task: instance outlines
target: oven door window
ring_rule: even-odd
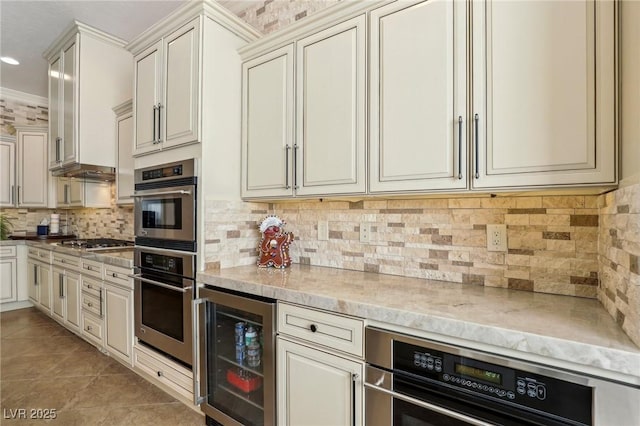
[[[141,282],[141,322],[149,328],[157,331],[178,341],[184,341],[183,317],[183,294],[179,292],[167,289],[143,282]]]
[[[141,203],[142,219],[142,227],[148,229],[180,229],[182,225],[182,198],[168,198],[150,199],[144,198]]]
[[[398,399],[393,399],[393,405],[394,419],[393,426],[464,426],[470,424],[460,420],[414,405]]]

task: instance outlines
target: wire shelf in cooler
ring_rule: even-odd
[[[259,366],[260,370],[258,370],[254,367],[250,367],[245,363],[239,363],[236,361],[224,355],[220,354],[217,354],[218,358],[230,364],[240,368],[247,371],[251,372],[251,373],[261,377],[264,377],[262,372],[261,369],[261,365]]]
[[[234,390],[226,385],[218,384],[218,388],[251,405],[263,411],[263,406],[256,402],[251,399],[251,394],[243,394]]]
[[[221,310],[218,310],[216,314],[230,318],[236,321],[237,322],[243,322],[257,326],[261,328],[264,327],[262,323],[247,319],[247,318],[232,314],[232,313],[225,312]]]

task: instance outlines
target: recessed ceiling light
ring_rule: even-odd
[[[2,56],[4,57],[0,57],[0,61],[12,65],[19,65],[19,61],[11,57],[6,57]]]

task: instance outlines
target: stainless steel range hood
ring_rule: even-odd
[[[85,164],[74,163],[52,171],[52,175],[58,177],[71,177],[91,180],[110,181],[115,181],[115,168],[106,166],[101,166]]]

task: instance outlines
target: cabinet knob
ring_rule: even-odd
[[[157,371],[157,373],[158,377],[162,377],[163,375],[162,371]]]
[[[88,289],[92,289],[92,285],[88,284],[87,287]]]
[[[87,266],[87,268],[86,269],[90,271],[92,271],[92,270],[91,266]]]
[[[311,324],[310,327],[311,332],[315,333],[317,330],[317,326],[315,324]]]
[[[93,328],[91,326],[87,326],[86,329],[88,331],[89,331]]]
[[[88,304],[88,307],[92,307],[93,305],[90,301]]]
[[[116,278],[119,276],[115,273],[112,273],[112,277]]]

